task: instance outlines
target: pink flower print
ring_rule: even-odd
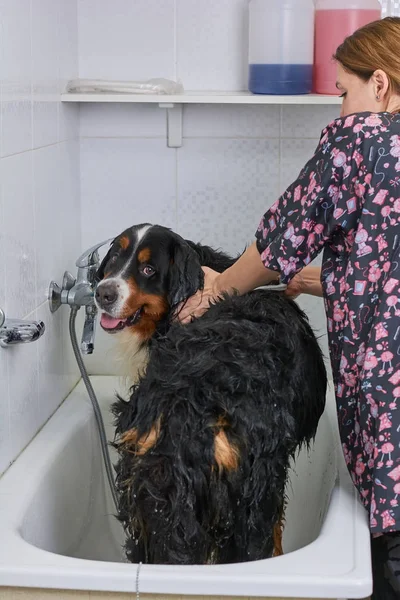
[[[383,323],[380,323],[375,326],[375,331],[376,339],[377,341],[387,337],[388,336],[388,332]]]
[[[376,239],[376,241],[378,244],[378,251],[381,252],[386,248],[388,247],[388,245],[385,239],[382,234],[379,234]]]
[[[343,310],[337,305],[337,302],[335,302],[335,304],[333,312],[333,320],[337,323],[339,323],[343,321],[345,314]]]
[[[392,443],[388,442],[386,442],[386,443],[382,445],[381,451],[382,455],[382,462],[383,460],[384,462],[386,454],[389,458],[387,462],[388,467],[393,465],[393,463],[391,459],[391,454],[394,450],[394,447]]]
[[[326,287],[326,291],[327,295],[330,295],[334,293],[335,292],[335,288],[333,284],[334,278],[334,273],[330,273],[326,278],[325,281]]]
[[[353,159],[356,163],[358,168],[359,168],[363,161],[363,156],[356,150],[353,154]]]
[[[388,527],[393,527],[396,523],[394,519],[391,515],[389,510],[385,510],[381,515],[382,521],[382,528],[385,529],[390,528]]]
[[[371,394],[366,394],[367,403],[370,407],[370,413],[373,418],[377,418],[378,414],[378,406]]]
[[[363,128],[363,124],[359,123],[357,123],[353,128],[353,132],[355,133],[359,133],[362,129]]]
[[[301,185],[299,185],[295,188],[294,193],[294,201],[297,202],[301,199],[301,195],[302,189]]]
[[[379,371],[379,375],[382,376],[387,372],[389,372],[390,373],[393,369],[391,361],[392,361],[394,356],[392,352],[388,351],[384,351],[381,356],[382,366],[381,370]]]
[[[392,136],[391,137],[391,145],[390,154],[395,157],[399,158],[400,156],[400,138],[398,135],[394,135]]]
[[[311,194],[316,186],[317,184],[316,180],[315,179],[315,172],[312,172],[310,175],[310,181],[308,187],[308,194]]]
[[[359,183],[358,182],[355,186],[355,193],[359,198],[363,198],[365,194],[365,187],[363,184]]]
[[[360,367],[363,365],[365,358],[366,353],[365,348],[365,343],[363,342],[360,346],[357,351],[356,358],[356,364]]]
[[[395,398],[396,404],[396,408],[397,406],[397,400],[400,396],[400,387],[395,387],[393,391],[393,397]]]
[[[371,348],[368,348],[365,357],[363,368],[368,371],[367,376],[372,376],[372,369],[374,369],[378,364],[378,360],[375,355]]]
[[[379,431],[382,431],[386,429],[390,429],[392,427],[392,423],[387,413],[385,413],[379,417],[380,423]]]
[[[396,306],[399,300],[397,296],[393,295],[392,295],[387,298],[386,302],[389,308],[388,311],[390,317],[390,309],[394,309],[394,313],[396,310]]]
[[[347,178],[350,175],[351,171],[351,166],[346,164],[344,167],[343,174],[343,179]]]
[[[350,115],[352,116],[348,116],[345,120],[343,127],[352,127],[354,122],[355,116],[356,115]]]
[[[355,471],[358,476],[362,475],[362,474],[365,470],[366,467],[362,459],[362,455],[358,455],[355,467]]]
[[[395,481],[399,481],[400,479],[400,466],[398,466],[388,473],[388,475],[391,479]]]
[[[384,287],[385,294],[386,293],[391,293],[393,292],[395,288],[399,286],[399,280],[398,280],[394,278],[390,278],[386,283]]]
[[[386,222],[386,220],[390,215],[391,211],[391,207],[389,206],[383,206],[381,210],[381,214],[383,217],[384,222]]]
[[[295,232],[294,233],[294,228],[291,224],[286,230],[284,233],[284,239],[290,239],[294,236]]]
[[[385,200],[389,192],[388,190],[379,190],[372,201],[372,202],[376,204],[381,205],[385,202]]]
[[[327,190],[328,194],[332,199],[332,201],[336,204],[338,200],[339,196],[339,189],[338,187],[334,185],[330,185]]]
[[[355,239],[355,241],[358,245],[357,256],[363,256],[372,252],[372,248],[366,244],[366,243],[368,239],[368,234],[366,230],[361,225],[359,230],[356,234]]]
[[[331,156],[333,156],[333,162],[334,166],[339,168],[344,166],[346,163],[347,158],[345,153],[342,151],[340,151],[336,148],[334,148],[331,153]]]
[[[398,506],[398,502],[397,500],[398,496],[400,493],[400,485],[398,482],[396,485],[395,483],[393,490],[395,493],[395,495],[394,499],[391,500],[391,506]]]
[[[380,117],[376,114],[373,114],[371,115],[365,119],[365,123],[367,126],[371,126],[376,127],[382,124],[382,121]]]
[[[400,382],[400,370],[398,370],[389,378],[389,382],[393,385],[398,385]]]
[[[393,208],[396,214],[399,214],[400,212],[400,198],[397,198],[394,203],[393,206]]]
[[[372,283],[376,282],[380,279],[381,275],[381,271],[377,262],[378,261],[374,261],[370,263],[369,273],[368,276],[368,280]]]

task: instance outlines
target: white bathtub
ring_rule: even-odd
[[[81,381],[56,413],[0,480],[0,586],[10,586],[122,592],[135,592],[137,566],[125,563],[121,547],[123,540],[121,528],[112,515],[113,507],[103,472],[100,448],[91,407],[84,385]],[[284,556],[250,563],[218,566],[141,566],[139,588],[141,593],[193,595],[313,598],[364,598],[371,593],[370,546],[365,510],[358,503],[339,448],[336,427],[332,422],[333,397],[328,398],[329,407],[322,418],[314,447],[309,456],[304,451],[299,457],[291,477],[286,527],[284,537]],[[108,409],[119,381],[112,377],[93,377],[93,382],[105,419],[109,423]],[[108,434],[112,438],[112,428],[108,426]]]

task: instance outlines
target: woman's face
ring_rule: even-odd
[[[386,110],[384,99],[380,95],[373,76],[369,81],[365,82],[357,76],[346,71],[344,69],[340,63],[337,64],[337,87],[343,99],[341,113],[341,117],[358,112],[380,112]]]

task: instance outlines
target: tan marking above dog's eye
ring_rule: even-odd
[[[129,247],[130,243],[130,241],[128,237],[126,236],[122,236],[119,241],[120,247],[124,250],[125,250]]]
[[[138,261],[141,263],[145,263],[149,261],[151,256],[151,252],[149,248],[146,247],[139,251],[138,256]]]

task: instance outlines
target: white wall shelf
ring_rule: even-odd
[[[249,92],[231,92],[209,91],[200,92],[196,91],[188,91],[183,94],[175,95],[159,95],[104,93],[65,93],[61,95],[62,102],[95,103],[137,103],[170,104],[240,104],[261,105],[265,104],[272,105],[282,104],[301,105],[318,105],[341,104],[342,100],[337,96],[311,94],[301,95],[265,95],[253,94]]]
[[[161,95],[102,93],[65,93],[61,95],[62,102],[88,103],[133,103],[138,104],[151,103],[167,110],[167,146],[173,148],[182,147],[182,113],[184,104],[199,104],[262,105],[336,105],[341,104],[341,99],[337,96],[318,95],[314,94],[300,95],[259,95],[248,92],[200,92],[194,91],[176,95]]]

